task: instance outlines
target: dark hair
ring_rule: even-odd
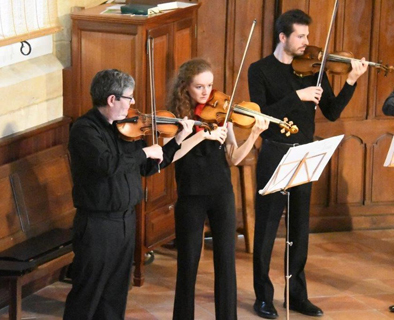
[[[94,77],[91,83],[90,92],[91,97],[92,101],[94,107],[101,107],[107,105],[107,98],[111,95],[115,95],[118,100],[126,89],[134,89],[135,85],[135,81],[130,75],[116,69],[106,69],[98,72]]]
[[[207,61],[203,59],[199,58],[194,58],[182,64],[179,69],[178,74],[174,80],[170,92],[168,99],[167,104],[168,109],[172,112],[178,117],[183,117],[187,116],[192,119],[194,116],[194,110],[192,107],[192,101],[187,91],[187,86],[192,82],[194,77],[199,74],[207,71],[212,72],[212,68],[211,64]]]
[[[279,36],[282,32],[288,38],[294,30],[293,25],[296,24],[305,25],[309,26],[312,22],[312,18],[307,14],[301,10],[297,9],[293,9],[286,12],[279,16],[275,24],[275,35],[276,43],[279,43]]]

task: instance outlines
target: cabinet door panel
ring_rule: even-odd
[[[166,109],[165,105],[167,82],[169,78],[172,65],[171,58],[172,60],[171,54],[173,46],[172,35],[172,24],[168,24],[149,30],[148,35],[153,38],[153,50],[154,84],[156,107],[157,110]],[[172,168],[166,168],[159,173],[147,178],[146,181],[146,190],[147,194],[146,211],[148,212],[163,206],[172,198],[172,178],[173,172]],[[150,101],[150,90],[149,67],[148,65],[147,70],[148,77],[147,82],[148,94],[146,110],[147,114],[151,112]],[[160,139],[159,143],[163,146],[163,141]]]
[[[81,82],[81,96],[79,97],[81,105],[81,114],[86,113],[91,107],[90,86],[91,80],[98,71],[110,68],[116,68],[133,75],[136,69],[133,58],[136,54],[136,36],[127,34],[118,34],[101,32],[83,31],[81,34],[81,50],[84,54],[80,55],[80,65],[81,79],[90,79],[90,81],[85,80]],[[111,50],[104,50],[101,48],[114,48]]]
[[[175,234],[174,208],[174,205],[170,204],[152,212],[146,214],[146,226],[145,243],[148,248],[159,244],[167,239],[172,239]]]
[[[181,64],[192,58],[193,52],[195,49],[193,45],[193,37],[195,37],[195,27],[192,18],[188,19],[185,19],[176,23],[174,33],[174,56],[175,70],[178,70]]]

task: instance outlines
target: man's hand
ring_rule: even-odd
[[[145,153],[147,157],[147,158],[156,159],[158,160],[159,164],[163,161],[163,153],[162,148],[160,145],[156,144],[153,145],[148,147],[146,147],[142,149]]]
[[[354,85],[354,84],[362,74],[364,74],[368,68],[368,64],[366,63],[365,62],[365,58],[363,58],[359,61],[360,60],[351,60],[352,69],[348,76],[347,80],[346,80],[349,85]]]
[[[301,101],[312,101],[316,104],[314,105],[318,105],[322,95],[323,91],[323,90],[321,87],[317,86],[313,86],[298,90],[296,92],[299,97]]]

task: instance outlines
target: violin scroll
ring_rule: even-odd
[[[379,61],[379,63],[377,63],[375,67],[378,69],[378,73],[379,73],[381,69],[382,70],[384,71],[384,75],[387,76],[389,72],[390,73],[394,71],[394,66],[389,66],[388,64],[386,65],[382,64],[382,61]]]
[[[299,130],[297,126],[293,124],[293,121],[288,121],[288,118],[285,117],[283,121],[280,121],[279,126],[281,128],[281,133],[285,133],[285,134],[287,137],[291,135],[291,134],[295,134],[298,133]]]

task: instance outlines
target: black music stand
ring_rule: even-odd
[[[261,196],[280,191],[282,194],[287,195],[287,208],[286,231],[286,305],[287,320],[289,318],[289,281],[291,277],[289,273],[289,250],[293,243],[290,242],[289,233],[290,199],[290,193],[289,188],[293,187],[314,181],[317,181],[332,155],[344,136],[344,135],[337,136],[314,142],[307,144],[289,148],[289,149],[282,159],[272,176],[265,187],[258,191]]]

